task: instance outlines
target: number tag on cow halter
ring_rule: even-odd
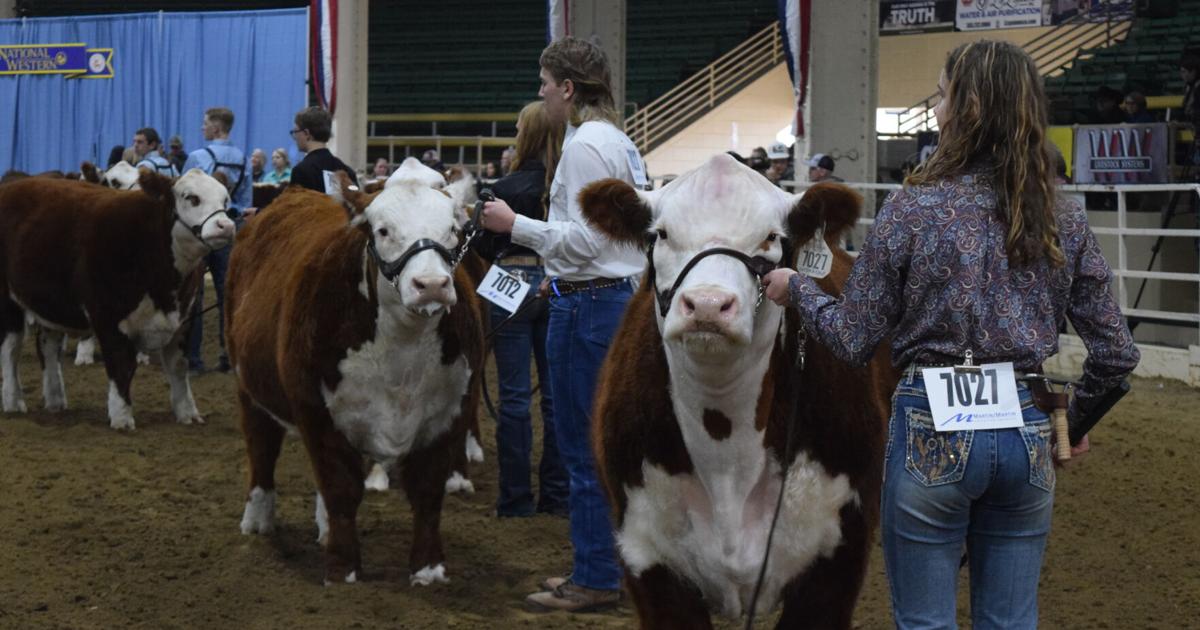
[[[796,271],[817,279],[824,278],[830,273],[832,266],[832,253],[825,241],[822,229],[818,229],[810,240],[798,249]]]
[[[922,369],[925,386],[934,426],[937,431],[983,430],[1021,427],[1023,423],[1020,401],[1018,396],[1012,362],[981,365],[970,371],[950,367]]]
[[[484,298],[511,313],[516,311],[522,303],[531,286],[520,278],[502,269],[499,265],[493,264],[477,289],[477,293]]]

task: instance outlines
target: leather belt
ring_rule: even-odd
[[[551,294],[562,297],[561,296],[582,291],[615,287],[623,283],[628,282],[628,278],[600,278],[588,280],[570,281],[554,278],[550,284]]]
[[[542,260],[539,256],[521,255],[514,255],[505,257],[496,262],[502,266],[542,266]]]

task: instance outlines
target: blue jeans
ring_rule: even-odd
[[[498,376],[499,400],[496,436],[500,476],[497,512],[499,516],[528,516],[535,512],[562,513],[567,510],[569,492],[567,473],[559,457],[546,351],[546,344],[549,310],[545,301],[539,301],[509,321],[510,312],[494,305],[490,306],[491,330],[495,331],[492,341]],[[536,362],[540,387],[543,431],[543,450],[538,472],[539,490],[536,508],[531,486],[532,420],[530,409],[532,394],[530,364],[531,351]],[[505,268],[511,272],[521,272],[532,286],[531,292],[535,292],[545,273],[539,266],[513,266]]]
[[[1037,628],[1037,590],[1045,543],[1050,528],[1055,478],[1051,453],[1051,425],[1047,415],[1032,405],[1031,393],[1025,383],[1017,383],[1025,421],[1023,428],[935,433],[920,371],[906,371],[895,391],[887,450],[881,514],[882,540],[896,625],[900,630],[956,628],[956,588],[960,562],[965,547],[969,563],[972,625],[975,630]]]
[[[224,284],[232,245],[211,252],[204,256],[204,260],[213,279],[216,294],[219,329],[219,345],[221,349],[220,357],[223,363],[228,360],[225,353],[223,308],[224,294]],[[192,312],[192,318],[188,341],[188,363],[191,368],[202,367],[204,363],[201,354],[203,335],[204,284],[202,277],[198,288]]]
[[[573,582],[588,588],[614,590],[619,588],[621,573],[616,554],[609,505],[596,475],[590,439],[592,403],[600,368],[632,292],[632,286],[626,281],[614,287],[587,290],[551,298],[547,347],[559,449],[570,478],[570,536],[574,549]]]

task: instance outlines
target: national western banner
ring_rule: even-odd
[[[1168,179],[1167,147],[1168,143],[1168,125],[1164,123],[1147,124],[1096,125],[1078,126],[1075,130],[1073,180],[1079,184],[1132,184],[1165,183]]]
[[[956,0],[905,0],[889,1],[885,0],[880,3],[880,35],[894,35],[944,31],[953,31],[955,26],[955,14]]]
[[[42,44],[0,45],[0,75],[25,75],[58,74],[71,78],[111,78],[113,74],[111,64],[112,48],[89,48],[83,43],[63,43],[61,44]]]
[[[957,0],[956,15],[956,28],[960,31],[968,31],[1041,26],[1043,22],[1043,0]]]

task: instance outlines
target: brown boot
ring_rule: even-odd
[[[552,591],[566,583],[570,580],[571,574],[564,574],[566,575],[550,577],[545,579],[539,583],[538,587],[544,591]]]
[[[594,612],[614,608],[620,600],[620,590],[605,590],[585,588],[568,580],[552,590],[535,593],[528,596],[525,601],[529,609],[535,612],[543,612],[562,611],[576,613]]]

